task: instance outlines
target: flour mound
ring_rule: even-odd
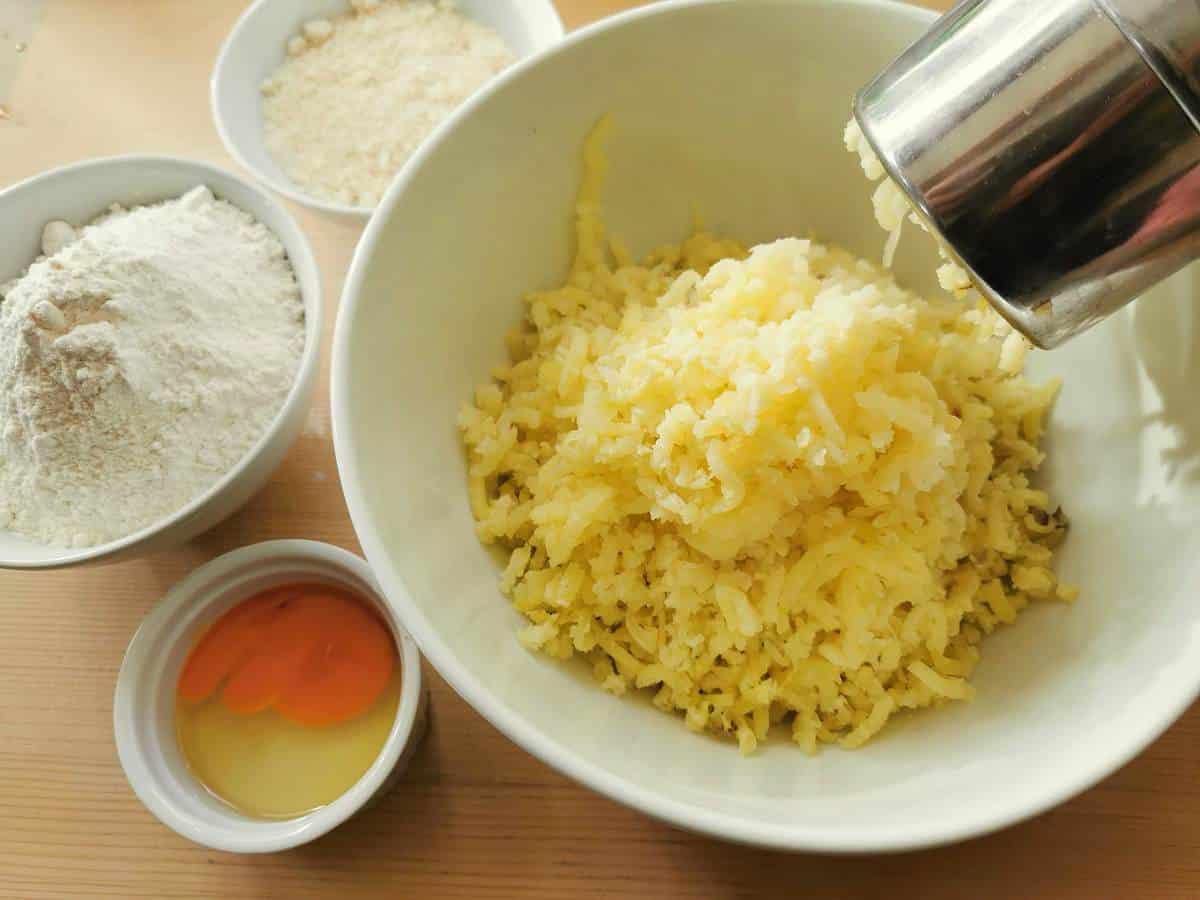
[[[85,547],[118,539],[168,516],[205,491],[237,463],[266,430],[290,390],[304,344],[304,316],[299,289],[282,245],[265,226],[200,186],[174,201],[129,210],[117,207],[81,230],[46,226],[43,255],[22,277],[0,288],[0,526],[43,543]]]

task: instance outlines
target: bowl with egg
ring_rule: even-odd
[[[211,81],[211,107],[218,132],[231,155],[258,180],[286,198],[337,218],[366,220],[393,177],[429,133],[475,91],[511,64],[562,39],[563,27],[552,1],[542,0],[256,0],[239,18],[218,55]]]
[[[247,181],[206,163],[171,157],[123,156],[81,162],[42,174],[0,192],[0,218],[11,238],[0,251],[0,360],[2,455],[0,465],[0,567],[38,569],[123,560],[176,546],[227,518],[265,484],[305,425],[315,388],[322,322],[319,275],[309,242],[280,202]]]
[[[125,652],[114,695],[113,727],[119,760],[134,793],[161,822],[197,844],[236,853],[273,853],[314,840],[381,798],[395,785],[416,752],[427,727],[428,691],[422,684],[420,655],[382,597],[364,560],[340,548],[307,540],[277,540],[239,548],[200,567],[170,589],[141,624]]]
[[[1063,349],[1035,353],[948,275],[929,236],[911,227],[886,268],[883,251],[895,241],[879,226],[849,114],[855,93],[934,21],[931,12],[884,0],[696,2],[653,5],[589,27],[504,75],[438,130],[390,188],[357,250],[338,315],[333,362],[333,428],[339,468],[354,526],[384,591],[434,667],[491,723],[542,760],[603,794],[679,826],[735,841],[785,849],[834,852],[896,851],[962,840],[1029,818],[1095,783],[1143,749],[1192,702],[1200,685],[1200,613],[1195,612],[1198,419],[1184,397],[1194,346],[1190,272]]]

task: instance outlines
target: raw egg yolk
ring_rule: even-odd
[[[396,647],[390,632],[381,620],[356,598],[325,585],[289,585],[256,595],[223,615],[205,634],[186,660],[177,688],[180,699],[198,705],[220,689],[221,702],[232,712],[249,715],[273,708],[289,720],[305,726],[326,726],[348,721],[368,711],[386,688],[396,662]]]

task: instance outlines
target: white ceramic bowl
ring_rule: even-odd
[[[824,851],[897,850],[966,838],[1035,814],[1096,782],[1142,749],[1188,705],[1200,684],[1200,478],[1200,406],[1193,401],[1200,339],[1189,274],[1062,349],[1034,357],[1034,375],[1062,374],[1066,383],[1051,425],[1046,480],[1073,519],[1059,568],[1083,593],[1076,606],[1042,604],[985,643],[975,702],[899,717],[876,742],[851,753],[831,748],[807,758],[783,736],[745,760],[731,744],[695,735],[642,700],[606,696],[583,670],[523,650],[514,635],[522,621],[498,591],[496,562],[474,537],[455,417],[459,406],[504,356],[503,333],[522,317],[522,292],[561,283],[571,251],[569,218],[580,175],[580,141],[601,114],[615,116],[605,218],[638,251],[686,234],[692,200],[716,230],[753,241],[813,231],[876,259],[884,242],[870,212],[870,189],[840,141],[853,93],[932,22],[931,13],[881,0],[699,2],[650,6],[583,31],[502,78],[437,134],[391,188],[359,245],[341,304],[333,359],[333,426],[338,462],[353,521],[377,577],[424,653],[457,691],[509,737],[558,769],[623,802],[688,828],[755,844]],[[902,242],[901,279],[932,289],[932,243],[913,233]]]
[[[256,0],[239,18],[218,55],[211,81],[211,103],[215,124],[228,152],[258,180],[289,199],[335,217],[366,220],[374,208],[351,206],[316,198],[292,180],[275,161],[265,146],[260,85],[286,60],[286,43],[310,19],[341,15],[351,10],[349,0]],[[525,57],[562,39],[564,29],[551,0],[456,0],[460,12],[496,30],[518,57]]]
[[[173,547],[214,526],[242,506],[268,480],[303,427],[312,400],[319,364],[322,312],[319,272],[309,243],[289,213],[265,191],[224,170],[205,163],[170,157],[148,156],[120,156],[77,163],[34,177],[0,192],[0,222],[5,238],[0,243],[0,283],[22,274],[39,253],[42,227],[48,220],[59,219],[85,225],[115,203],[130,207],[174,198],[203,183],[216,195],[249,213],[272,230],[285,247],[299,283],[305,310],[305,345],[292,388],[266,432],[233,469],[207,491],[171,516],[121,539],[88,548],[75,549],[39,544],[0,530],[0,568],[50,568],[129,558]]]
[[[129,783],[143,804],[168,827],[194,842],[217,849],[243,853],[273,852],[306,843],[333,829],[389,789],[404,770],[424,735],[428,692],[423,688],[419,652],[382,596],[364,560],[328,544],[298,540],[263,542],[231,552],[197,569],[175,587],[154,607],[130,642],[118,678],[114,702],[114,731],[119,757]],[[212,796],[190,772],[175,739],[175,687],[186,657],[205,629],[234,605],[265,589],[299,581],[341,585],[370,602],[390,625],[398,647],[401,669],[401,696],[395,721],[377,760],[351,789],[333,802],[309,814],[286,820],[264,820],[243,816]]]

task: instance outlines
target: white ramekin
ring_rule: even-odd
[[[425,731],[428,699],[422,683],[419,651],[385,601],[364,559],[324,543],[301,540],[281,540],[261,543],[230,552],[206,564],[175,586],[147,616],[129,644],[118,678],[114,703],[114,729],[118,754],[129,783],[143,804],[168,827],[194,842],[217,849],[241,853],[273,852],[304,844],[336,827],[390,788],[408,764]],[[401,695],[395,722],[378,758],[356,784],[335,801],[307,815],[285,820],[262,820],[242,815],[212,796],[190,772],[175,740],[175,686],[186,656],[203,630],[231,607],[261,590],[295,581],[319,581],[346,587],[373,604],[389,625],[397,642],[402,676]]]

